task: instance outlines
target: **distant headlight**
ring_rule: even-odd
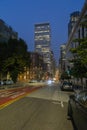
[[[52,83],[52,80],[48,80],[47,83],[50,84]]]

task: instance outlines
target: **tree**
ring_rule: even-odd
[[[29,59],[28,55],[27,46],[25,42],[23,41],[25,40],[19,39],[20,40],[14,39],[9,39],[8,43],[4,43],[1,48],[2,48],[1,52],[0,53],[0,58],[1,56],[0,60],[2,64],[0,64],[1,68],[1,71],[6,74],[9,72],[10,75],[13,81],[16,82],[17,80],[18,74],[21,74],[19,73],[24,72],[24,69],[27,65],[28,67],[28,62],[27,62]]]
[[[77,77],[83,79],[81,78],[86,77],[87,79],[87,35],[86,37],[75,39],[73,41],[74,43],[78,42],[79,44],[76,48],[72,48],[70,51],[72,52],[74,58],[69,62],[72,62],[73,64],[73,66],[71,70],[74,77]],[[87,29],[87,13],[83,18],[80,24],[80,27],[84,29],[84,28]]]
[[[73,65],[72,72],[75,77],[81,77],[79,78],[86,77],[87,77],[87,38],[83,38],[85,39],[78,39],[74,40],[74,42],[77,41],[75,42],[79,41],[80,44],[79,45],[77,48],[72,48],[71,51],[72,53],[74,58],[69,62],[72,62],[74,66]]]
[[[60,77],[62,80],[67,79],[68,81],[71,77],[65,70],[61,75],[61,77]]]
[[[7,51],[6,47],[7,49],[7,44],[4,42],[5,43],[1,42],[0,45],[0,78],[2,78],[4,74],[4,68],[3,70],[4,64],[4,62],[7,58],[7,53],[8,55]]]

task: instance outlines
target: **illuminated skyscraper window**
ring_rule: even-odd
[[[51,62],[51,37],[50,24],[48,23],[42,23],[40,24],[35,24],[35,32],[34,30],[35,34],[34,36],[35,46],[35,52],[37,52],[41,54],[42,56],[43,54],[44,62],[50,65],[47,66],[50,66]]]

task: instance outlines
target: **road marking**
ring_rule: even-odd
[[[11,96],[10,98],[14,99],[15,98],[19,96],[23,95],[27,92],[21,92],[20,94],[20,92],[16,94]]]
[[[63,101],[61,101],[61,107],[64,107]]]
[[[54,104],[61,104],[60,101],[53,101],[55,102],[51,102]]]
[[[42,87],[36,87],[34,88],[33,88],[29,90],[25,89],[26,90],[22,92],[18,91],[16,92],[11,92],[11,95],[7,97],[5,97],[6,101],[8,98],[8,101],[4,102],[3,101],[0,105],[0,110],[11,104],[16,101],[26,96],[30,93]],[[7,95],[7,92],[6,93]]]
[[[59,105],[57,104],[61,105],[62,109],[64,106],[63,101],[55,101],[51,103],[55,104]]]

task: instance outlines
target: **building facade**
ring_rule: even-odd
[[[69,29],[68,34],[68,40],[66,44],[65,55],[65,65],[67,66],[66,69],[69,69],[67,68],[71,69],[73,66],[73,65],[70,61],[70,60],[75,59],[75,55],[72,55],[70,49],[75,48],[77,48],[80,44],[78,40],[77,41],[77,42],[73,40],[78,39],[80,39],[87,38],[87,26],[83,26],[82,23],[83,22],[86,20],[87,22],[87,17],[83,17],[86,15],[87,15],[87,0],[86,0],[84,4],[80,13],[79,12],[75,13],[77,12],[73,12],[70,16],[70,20],[68,26],[68,31]],[[73,78],[74,82],[75,83],[82,85],[81,84],[81,80],[76,78],[75,77],[74,79],[71,74],[71,78]],[[83,77],[84,81],[84,86],[87,86],[87,79]],[[72,21],[73,20],[75,21]]]
[[[43,56],[44,63],[48,64],[47,65],[47,71],[50,72],[51,72],[51,33],[50,24],[48,23],[42,23],[40,24],[35,24],[35,28],[34,32],[35,36],[34,34],[35,48],[35,52],[37,52]]]
[[[70,15],[70,19],[68,25],[68,38],[69,36],[73,30],[73,28],[76,23],[77,22],[80,15],[80,12],[78,11],[74,11],[76,12],[72,12]]]
[[[60,64],[60,72],[61,74],[64,70],[65,72],[65,62],[66,58],[65,60],[65,54],[66,44],[62,44],[60,47],[60,62],[59,60]]]
[[[0,20],[0,42],[6,42],[10,39],[8,38],[17,39],[18,37],[18,33],[13,30],[11,26],[8,26],[1,18]]]

